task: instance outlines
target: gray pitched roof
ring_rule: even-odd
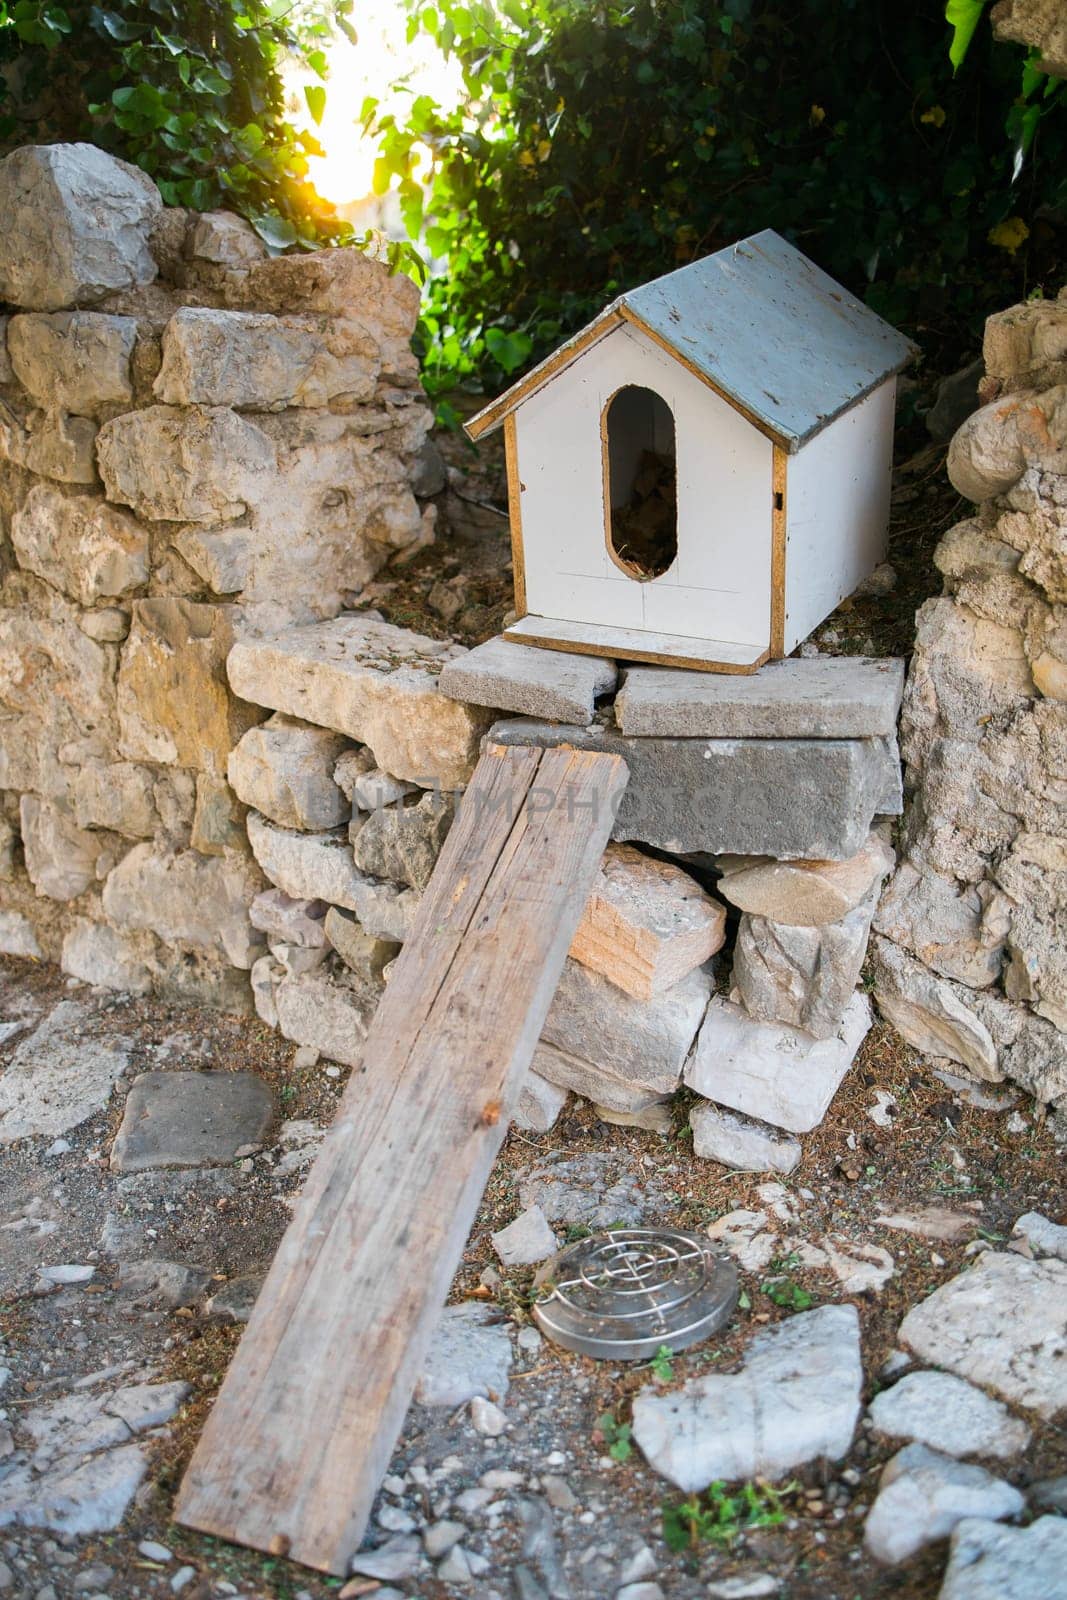
[[[591,324],[470,422],[472,436],[483,434],[620,321],[635,323],[741,408],[760,427],[792,452],[907,362],[916,347],[772,230],[766,230],[620,296]]]

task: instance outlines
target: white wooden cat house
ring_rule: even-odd
[[[888,519],[896,376],[914,351],[911,343],[772,231],[765,231],[617,298],[596,320],[469,422],[473,440],[504,424],[518,620],[505,635],[518,642],[632,660],[660,661],[718,672],[752,672],[768,659],[787,655],[883,560]]]

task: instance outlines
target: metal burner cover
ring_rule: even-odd
[[[703,1340],[724,1325],[736,1307],[739,1289],[736,1267],[704,1237],[672,1229],[622,1228],[594,1234],[564,1249],[541,1268],[534,1283],[540,1294],[532,1312],[539,1327],[552,1341],[576,1353],[603,1360],[635,1360],[650,1357],[664,1345],[677,1352]]]

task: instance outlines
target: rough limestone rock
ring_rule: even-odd
[[[273,1103],[269,1087],[254,1072],[215,1072],[159,1071],[140,1074],[130,1086],[122,1121],[112,1147],[109,1164],[113,1171],[128,1173],[163,1168],[228,1164],[242,1146],[261,1144],[273,1119]]]
[[[324,407],[340,401],[352,405],[373,399],[380,366],[379,346],[370,329],[360,319],[317,316],[280,316],[186,306],[175,313],[163,334],[163,363],[153,390],[159,400],[170,405],[217,405],[263,412],[290,406]]]
[[[491,1234],[493,1248],[501,1262],[507,1267],[530,1265],[543,1261],[556,1253],[557,1241],[541,1207],[534,1205],[529,1207],[505,1227]]]
[[[1037,466],[1050,473],[1067,474],[1067,386],[1061,385],[1040,393],[1024,392],[1004,396],[975,412],[956,433],[949,448],[946,466],[951,483],[964,498],[980,503],[1011,490],[1029,466]]]
[[[871,1025],[871,1010],[866,995],[857,990],[848,1003],[838,1033],[823,1041],[790,1026],[755,1021],[741,1007],[714,995],[685,1070],[685,1082],[699,1094],[729,1108],[794,1133],[806,1132],[819,1124]]]
[[[901,808],[900,768],[894,739],[839,740],[627,738],[605,723],[586,728],[514,718],[493,724],[490,739],[505,745],[566,746],[617,753],[626,760],[631,776],[619,804],[612,838],[622,841],[640,841],[676,854],[701,851],[768,855],[777,858],[850,858],[864,845],[875,813],[898,813]]]
[[[479,1396],[502,1402],[507,1393],[512,1355],[511,1341],[498,1319],[496,1308],[483,1302],[468,1301],[446,1307],[433,1337],[414,1391],[415,1402],[422,1405],[455,1408]]]
[[[880,937],[873,940],[875,983],[874,996],[880,1011],[902,1036],[923,1054],[946,1057],[966,1067],[971,1074],[985,1082],[999,1082],[1004,1076],[996,1043],[973,1003],[967,1004],[966,991],[933,973],[891,941]]]
[[[137,994],[147,993],[152,985],[153,971],[147,960],[151,953],[151,942],[139,936],[124,935],[106,924],[79,917],[72,925],[63,940],[60,962],[61,971],[92,985]]]
[[[983,988],[995,982],[1004,963],[1006,943],[1012,926],[1012,905],[989,881],[975,886],[947,880],[906,860],[902,862],[879,902],[874,924],[878,931],[919,958],[930,970],[974,988]]]
[[[283,976],[274,988],[277,1025],[284,1036],[299,1046],[316,1050],[326,1058],[351,1067],[360,1066],[363,1046],[373,1011],[373,999],[365,989],[352,987],[341,977],[335,977],[323,969]]]
[[[371,876],[398,882],[420,891],[427,887],[454,816],[454,805],[450,796],[439,793],[425,793],[415,804],[399,803],[372,811],[353,834],[353,856],[357,867]]]
[[[1067,1264],[1055,1260],[1033,1261],[1014,1253],[987,1251],[970,1267],[910,1310],[899,1328],[898,1341],[921,1358],[1049,1419],[1067,1405]]]
[[[699,1493],[715,1480],[734,1482],[759,1477],[774,1481],[806,1462],[822,1457],[839,1461],[849,1450],[860,1411],[863,1377],[857,1312],[851,1305],[829,1305],[794,1316],[756,1336],[747,1347],[740,1372],[733,1375],[712,1374],[689,1381],[680,1389],[664,1394],[646,1386],[633,1403],[633,1436],[652,1467],[686,1494]]]
[[[571,1090],[614,1116],[639,1115],[652,1108],[660,1107],[677,1085],[676,1077],[670,1090],[663,1089],[662,1084],[670,1078],[670,1073],[657,1074],[654,1070],[651,1075],[659,1087],[652,1086],[575,1056],[546,1043],[542,1040],[535,1049],[532,1070],[562,1091]]]
[[[236,519],[245,513],[249,504],[272,493],[277,462],[273,442],[258,426],[224,407],[189,410],[158,405],[120,415],[101,428],[96,442],[99,468],[109,499],[127,505],[146,520],[213,523]]]
[[[1056,0],[1000,0],[990,14],[996,39],[1014,41],[1027,45],[1036,53],[1040,70],[1060,78],[1067,77],[1067,20]]]
[[[0,954],[42,959],[43,954],[33,926],[23,914],[18,912],[0,910]]]
[[[0,721],[0,788],[66,799],[69,775],[59,757],[68,745],[90,738],[99,741],[101,749],[112,749],[117,741],[113,653],[87,637],[78,625],[79,613],[70,603],[35,580],[10,577],[6,586],[6,606],[0,609],[0,680],[3,684],[4,716]]]
[[[192,767],[224,777],[229,754],[247,728],[261,719],[258,710],[233,698],[226,684],[225,664],[233,639],[235,607],[203,604],[173,596],[135,601],[130,632],[122,651],[118,679],[119,751],[127,759]]]
[[[466,703],[575,724],[591,723],[596,699],[613,691],[617,680],[616,663],[594,657],[524,646],[498,637],[481,644],[445,666],[440,677],[441,693]]]
[[[717,1161],[735,1170],[760,1172],[773,1171],[788,1175],[799,1164],[802,1153],[799,1141],[766,1124],[724,1110],[708,1101],[700,1101],[691,1107],[689,1119],[693,1135],[693,1149],[696,1156]]]
[[[11,519],[11,540],[20,565],[87,607],[103,599],[124,596],[148,582],[148,534],[133,518],[94,495],[66,495],[47,484],[36,484]]]
[[[116,858],[107,835],[78,828],[67,802],[44,799],[32,794],[23,794],[20,801],[20,827],[27,873],[38,894],[59,901],[74,900],[115,863]]]
[[[864,1547],[878,1562],[893,1566],[909,1559],[926,1545],[948,1536],[963,1519],[974,1517],[997,1519],[1018,1515],[1025,1507],[1024,1497],[1017,1489],[975,1464],[963,1463],[915,1443],[898,1452],[887,1464],[881,1476],[879,1491],[864,1524]]]
[[[108,829],[129,839],[141,840],[151,838],[162,825],[162,817],[167,808],[168,792],[166,779],[150,767],[128,762],[105,763],[92,761],[79,768],[71,779],[70,794],[76,820],[80,828]]]
[[[253,811],[248,816],[248,837],[256,860],[272,883],[296,900],[319,900],[355,912],[364,931],[376,937],[401,941],[407,937],[420,897],[416,891],[371,879],[356,868],[344,832],[307,834],[280,828]]]
[[[247,840],[244,824],[245,811],[227,782],[211,773],[196,773],[195,786],[195,807],[190,842],[192,848],[206,855],[224,855],[229,849],[247,854]]]
[[[876,1434],[916,1442],[953,1457],[979,1456],[1009,1459],[1025,1450],[1031,1437],[1029,1428],[1003,1405],[964,1380],[948,1373],[924,1371],[905,1374],[896,1384],[875,1396],[870,1406],[870,1416]]]
[[[133,396],[129,366],[138,330],[134,318],[84,311],[11,317],[7,330],[7,351],[16,376],[31,398],[41,407],[92,417],[108,406],[128,404]]]
[[[511,1123],[521,1131],[543,1133],[549,1131],[555,1124],[570,1098],[569,1091],[550,1082],[531,1068],[527,1073]]]
[[[133,847],[107,878],[103,892],[103,909],[109,921],[123,931],[148,930],[166,941],[175,941],[207,950],[220,949],[234,967],[248,969],[263,949],[249,920],[248,906],[264,886],[263,877],[246,857],[206,857],[193,850],[169,851],[149,841]]]
[[[382,980],[385,967],[397,957],[401,948],[398,942],[372,936],[365,931],[354,916],[332,905],[327,909],[323,926],[326,939],[348,968],[366,981],[375,982]]]
[[[999,380],[1005,388],[1018,387],[1021,379],[1026,387],[1045,388],[1067,380],[1067,318],[1062,300],[1034,298],[1008,308],[987,318],[984,331],[983,356],[986,374]],[[1019,14],[1037,16],[1048,0],[1022,0]],[[994,26],[1006,6],[997,5],[994,12]],[[1058,11],[1055,0],[1051,0],[1051,11]]]
[[[1059,1516],[1044,1516],[1024,1529],[1011,1529],[985,1519],[969,1518],[960,1522],[953,1531],[948,1564],[938,1600],[1067,1600],[1067,1520]]]
[[[449,790],[467,782],[477,758],[478,740],[488,721],[485,714],[446,698],[436,687],[441,668],[462,653],[460,649],[363,616],[351,615],[271,637],[239,642],[231,652],[228,668],[233,691],[246,699],[335,730],[371,748],[378,766],[399,778]]]
[[[871,834],[862,850],[844,861],[778,861],[729,855],[720,856],[716,863],[723,875],[717,887],[724,897],[744,912],[792,926],[811,927],[838,921],[859,906],[893,867],[893,853],[877,834]]]
[[[21,147],[0,162],[0,209],[6,221],[0,245],[0,298],[28,310],[52,311],[78,304],[91,304],[115,291],[149,283],[156,275],[156,266],[147,246],[148,231],[163,205],[158,189],[141,171],[91,145],[80,143]]]
[[[645,1001],[663,993],[707,960],[721,947],[725,939],[726,909],[677,865],[652,858],[627,845],[609,845],[570,949],[571,958],[606,977],[633,998]]]
[[[74,485],[95,485],[98,479],[95,451],[97,428],[91,420],[54,410],[35,410],[20,418],[15,409],[6,407],[0,418],[0,458],[39,476]]]
[[[227,766],[228,781],[240,799],[281,826],[312,831],[332,828],[347,821],[352,810],[332,777],[333,767],[347,744],[343,737],[293,718],[277,715],[247,731],[229,756]]]
[[[572,960],[567,961],[542,1032],[542,1041],[659,1095],[670,1094],[678,1087],[683,1067],[712,992],[712,978],[704,970],[695,970],[666,993],[648,1001],[633,1000],[603,977]],[[612,1105],[609,1096],[598,1091],[597,1102]],[[536,1068],[553,1081],[560,1081],[540,1064]],[[616,1109],[629,1110],[637,1107],[622,1105]]]
[[[279,889],[268,889],[255,897],[249,906],[249,917],[253,927],[264,933],[271,942],[279,942],[306,948],[318,948],[326,944],[325,917],[328,909],[324,901],[318,900],[293,899]]]
[[[876,888],[858,906],[839,921],[804,928],[744,913],[740,918],[734,950],[733,981],[747,1011],[760,1021],[787,1023],[823,1040],[836,1034],[860,974],[877,897]]]
[[[35,1136],[57,1137],[82,1124],[107,1104],[114,1083],[125,1072],[129,1057],[129,1040],[110,1033],[106,1042],[85,1035],[90,1012],[73,1001],[61,1001],[15,1049],[0,1078],[0,1144]]]
[[[619,730],[628,736],[698,738],[862,738],[894,735],[904,682],[904,662],[897,659],[866,659],[858,657],[814,657],[772,662],[750,675],[716,674],[647,667],[628,667],[615,709]]]
[[[203,213],[197,217],[186,241],[186,248],[190,259],[238,270],[246,268],[266,259],[268,254],[266,246],[247,220],[231,212],[218,211]]]

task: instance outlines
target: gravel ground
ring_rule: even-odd
[[[1020,1093],[983,1091],[995,1108],[981,1108],[947,1086],[879,1023],[821,1128],[806,1138],[803,1164],[783,1186],[804,1239],[834,1235],[890,1249],[896,1271],[880,1290],[848,1295],[829,1271],[806,1271],[792,1260],[742,1276],[746,1304],[722,1334],[653,1375],[646,1366],[615,1368],[569,1355],[541,1342],[529,1320],[532,1269],[500,1270],[488,1235],[516,1215],[545,1171],[556,1181],[561,1236],[580,1234],[592,1198],[610,1191],[650,1221],[702,1230],[729,1210],[768,1205],[760,1180],[692,1157],[681,1096],[670,1137],[608,1127],[574,1101],[549,1135],[510,1134],[490,1180],[451,1298],[476,1297],[492,1309],[514,1346],[504,1432],[495,1438],[475,1430],[469,1408],[412,1408],[377,1507],[371,1544],[443,1521],[462,1524],[462,1546],[476,1570],[467,1585],[449,1585],[427,1562],[395,1592],[419,1600],[466,1594],[598,1600],[615,1594],[627,1573],[654,1577],[667,1597],[690,1600],[724,1577],[768,1574],[783,1600],[933,1600],[944,1564],[944,1545],[891,1572],[879,1571],[861,1550],[862,1518],[889,1447],[861,1428],[846,1462],[813,1464],[794,1475],[779,1525],[676,1554],[662,1538],[663,1510],[681,1499],[639,1456],[614,1461],[599,1422],[607,1412],[623,1426],[638,1387],[728,1368],[757,1325],[777,1322],[804,1304],[851,1301],[860,1313],[869,1399],[905,1310],[965,1266],[968,1241],[1004,1242],[1019,1214],[1036,1209],[1060,1221],[1062,1159],[1052,1129]],[[124,999],[70,984],[51,968],[0,962],[0,1016],[34,1025],[62,1000],[83,1005],[82,1038],[126,1041],[130,1064],[104,1109],[67,1135],[68,1150],[43,1137],[6,1146],[0,1170],[0,1362],[12,1371],[0,1401],[16,1445],[23,1441],[23,1418],[96,1373],[102,1383],[185,1382],[188,1394],[175,1418],[148,1436],[150,1469],[119,1531],[80,1538],[10,1529],[0,1533],[0,1593],[39,1600],[98,1594],[120,1600],[181,1592],[189,1599],[235,1593],[279,1599],[337,1594],[339,1582],[190,1533],[169,1523],[173,1494],[241,1328],[209,1316],[205,1301],[263,1269],[284,1229],[305,1168],[269,1133],[262,1151],[222,1167],[116,1175],[106,1161],[131,1077],[144,1070],[255,1070],[271,1087],[278,1119],[328,1124],[346,1075],[324,1063],[297,1071],[292,1047],[258,1024],[150,999]],[[201,1267],[209,1280],[193,1304],[172,1308],[134,1298],[118,1286],[118,1261],[147,1257]],[[877,1222],[881,1211],[935,1205],[973,1214],[974,1227],[953,1244],[888,1230]],[[1020,1487],[1067,1470],[1063,1430],[1046,1423],[1006,1475]],[[45,1288],[38,1268],[71,1262],[96,1268],[89,1282]],[[889,1094],[897,1110],[882,1128],[868,1114]],[[9,1059],[19,1036],[0,1047],[0,1065]],[[148,1540],[171,1552],[141,1551]]]

